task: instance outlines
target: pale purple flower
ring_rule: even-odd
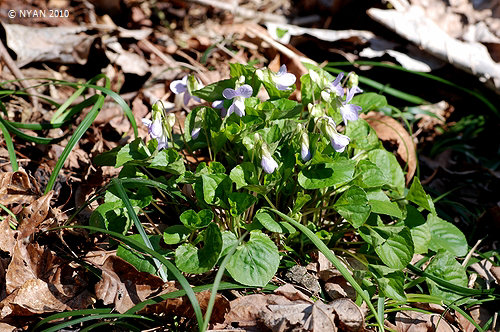
[[[273,81],[276,85],[277,90],[291,90],[290,86],[291,86],[295,83],[296,79],[295,75],[292,74],[287,72],[287,69],[285,64],[283,64],[278,71],[274,77],[273,75]]]
[[[274,172],[278,167],[278,165],[276,161],[270,155],[268,156],[263,154],[261,162],[261,165],[265,173],[270,174]]]
[[[348,145],[350,141],[349,137],[338,133],[337,131],[330,136],[330,140],[331,144],[335,151],[340,153],[344,151],[346,146]]]
[[[307,133],[303,132],[301,135],[301,157],[304,162],[306,162],[311,159],[311,154],[309,146],[309,139]]]
[[[342,72],[338,74],[338,75],[334,81],[330,83],[330,87],[329,85],[330,90],[334,91],[337,96],[339,97],[343,97],[344,93],[342,85],[341,86],[340,82],[344,75],[344,73]]]
[[[357,90],[355,89],[358,87],[354,87],[347,91],[347,93],[346,100],[342,102],[342,106],[340,106],[340,112],[343,119],[344,124],[347,125],[348,121],[353,121],[357,120],[359,116],[358,112],[362,109],[359,105],[349,104]]]
[[[327,116],[322,118],[322,122],[321,129],[330,140],[330,142],[335,151],[340,153],[344,151],[346,146],[350,143],[350,138],[337,132],[335,123],[333,119]]]
[[[220,109],[221,113],[221,117],[226,117],[227,113],[227,109],[224,106],[224,100],[217,100],[213,102],[212,105],[213,108]]]
[[[253,90],[251,86],[247,84],[245,84],[235,89],[230,88],[226,88],[223,92],[224,97],[229,100],[234,99],[232,104],[229,108],[227,112],[227,116],[230,116],[234,111],[237,115],[241,117],[245,115],[245,108],[244,99],[252,96]]]
[[[158,143],[158,149],[160,150],[168,147],[168,139],[166,131],[164,130],[161,118],[158,118],[152,121],[148,119],[142,119],[143,124],[148,127],[148,132],[152,139],[156,139]]]
[[[197,139],[201,130],[201,128],[199,127],[195,128],[191,131],[191,136],[193,140]]]
[[[188,83],[188,75],[186,75],[180,80],[175,80],[171,82],[170,86],[170,90],[175,94],[184,94],[183,97],[184,105],[188,104],[191,98],[197,102],[201,102],[201,101],[198,97],[190,95],[189,90],[187,85]]]
[[[163,131],[161,119],[159,118],[153,121],[149,120],[150,119],[143,118],[142,121],[143,124],[148,127],[148,133],[151,137],[152,138],[157,138],[161,136]]]

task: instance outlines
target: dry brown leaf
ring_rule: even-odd
[[[396,314],[396,324],[398,332],[459,332],[460,330],[454,326],[448,323],[445,318],[440,315],[436,314],[431,315],[413,311],[402,311],[397,313]]]
[[[141,314],[158,314],[175,315],[177,316],[191,318],[195,316],[191,303],[187,296],[177,297],[178,298],[167,299],[161,302],[147,306],[138,312]],[[216,294],[216,297],[210,321],[212,323],[220,323],[224,321],[226,314],[229,310],[230,305],[228,300],[220,294]],[[197,299],[203,314],[206,312],[211,294],[209,290],[195,293]],[[159,295],[167,294],[168,293],[179,290],[179,285],[174,282],[168,282],[164,287],[162,291]]]
[[[0,173],[0,204],[7,206],[14,204],[18,204],[20,205],[33,202],[39,195],[40,191],[36,183],[31,184],[30,178],[25,171],[20,170],[16,172],[10,172]]]
[[[98,299],[102,300],[104,304],[114,304],[117,311],[121,313],[125,312],[136,304],[145,300],[152,294],[159,291],[164,283],[162,279],[145,272],[140,272],[133,266],[117,256],[109,256],[101,266],[97,266],[102,270],[102,279],[95,285],[95,292]]]
[[[352,300],[356,300],[356,292],[352,286],[347,282],[343,276],[340,276],[331,278],[325,283],[324,288],[326,292],[330,297],[332,299],[345,298],[349,298]]]
[[[93,300],[91,296],[86,289],[87,283],[80,275],[80,271],[73,268],[49,250],[36,244],[25,245],[19,240],[15,246],[12,254],[12,258],[8,266],[5,278],[5,282],[7,297],[0,302],[0,319],[10,316],[21,316],[86,308]]]
[[[281,286],[277,288],[274,292],[275,294],[282,295],[289,299],[290,300],[294,301],[295,300],[302,300],[308,302],[313,302],[310,298],[300,291],[295,288],[292,284],[287,283],[287,284]]]
[[[355,332],[360,331],[364,331],[364,316],[362,311],[352,300],[345,298],[341,298],[333,301],[330,304],[334,309],[338,317],[340,327],[344,331]]]
[[[18,230],[21,234],[21,238],[25,239],[32,235],[38,228],[46,219],[48,215],[50,207],[50,202],[54,194],[54,191],[50,191],[50,192],[34,201],[28,207],[24,207],[20,215],[21,219],[20,224]]]
[[[489,284],[493,282],[498,282],[492,272],[493,266],[492,262],[490,260],[484,259],[483,260],[475,263],[470,266],[473,269]]]
[[[321,290],[318,280],[310,273],[308,273],[305,267],[299,265],[295,265],[290,268],[286,273],[286,277],[292,281],[304,287],[309,291],[315,294],[319,293]]]
[[[223,328],[227,326],[244,328],[250,330],[250,328],[255,328],[254,331],[261,331],[259,319],[262,311],[269,311],[266,305],[289,305],[293,303],[297,303],[297,301],[292,301],[283,296],[271,294],[267,295],[261,294],[253,294],[238,298],[230,302],[230,310],[226,315]]]
[[[309,303],[299,303],[295,302],[285,305],[268,305],[268,311],[262,311],[260,317],[264,324],[273,331],[292,331],[303,332],[307,331],[324,332],[336,332],[337,328],[334,321],[335,315],[331,306],[327,305],[320,301],[318,301],[313,304]]]
[[[0,220],[0,250],[7,252],[9,252],[12,256],[12,254],[16,241],[19,231],[13,230],[10,226],[9,222],[10,220],[10,216],[3,220]]]
[[[370,112],[363,116],[363,117],[376,132],[378,137],[384,142],[397,146],[396,154],[406,164],[401,166],[407,171],[406,176],[406,183],[408,184],[412,178],[415,172],[417,163],[415,146],[411,137],[403,126],[398,121],[391,117],[378,113]]]

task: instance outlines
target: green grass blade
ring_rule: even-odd
[[[20,130],[16,128],[0,116],[0,122],[13,134],[27,141],[28,141],[40,144],[50,144],[55,143],[61,140],[63,138],[49,138],[33,136],[26,134]]]
[[[143,309],[144,307],[161,302],[167,299],[175,298],[187,295],[186,294],[185,290],[179,290],[160,295],[155,297],[144,301],[136,305],[127,311],[126,313],[135,313]],[[218,286],[218,290],[239,289],[247,289],[251,287],[238,284],[227,282],[221,282]],[[204,291],[209,290],[213,288],[213,284],[206,284],[208,285],[196,286],[191,289],[196,293]],[[266,289],[273,290],[273,287],[269,286],[263,288]]]
[[[203,315],[199,304],[194,292],[186,278],[181,273],[175,266],[175,265],[160,254],[144,245],[127,237],[122,234],[97,227],[80,225],[74,225],[70,226],[66,226],[54,228],[52,229],[71,228],[79,228],[86,229],[107,234],[114,238],[115,238],[134,249],[158,259],[172,274],[184,290],[192,305],[200,330],[203,323]]]
[[[248,233],[247,231],[243,236],[241,236],[237,244],[233,245],[233,246],[228,253],[224,258],[220,265],[214,281],[206,311],[203,325],[201,331],[205,332],[208,327],[214,304],[215,304],[216,295],[222,278],[225,270],[225,267],[241,242]]]
[[[458,286],[433,275],[429,274],[414,266],[408,263],[409,270],[418,275],[429,279],[435,282],[441,286],[455,293],[462,295],[486,295],[493,294],[495,290],[494,289],[484,290],[472,289],[464,287]]]
[[[0,129],[4,137],[4,138],[7,148],[11,165],[13,171],[17,171],[19,168],[17,161],[16,154],[12,140],[9,132],[5,125],[1,121],[0,124]]]
[[[39,322],[33,327],[33,331],[37,330],[39,327],[45,324],[49,323],[54,320],[59,319],[71,317],[88,315],[97,314],[102,314],[111,313],[112,309],[108,308],[104,308],[102,309],[89,309],[77,310],[59,313],[54,314],[49,316],[45,318]]]
[[[398,65],[377,62],[371,61],[356,61],[352,62],[330,62],[327,66],[328,69],[331,66],[335,67],[342,66],[365,65],[383,67],[391,69],[398,70],[406,72],[423,77],[433,80],[452,87],[460,90],[467,93],[481,101],[485,105],[498,116],[500,116],[500,114],[498,110],[493,103],[492,103],[485,97],[482,94],[461,86],[450,81],[442,78],[438,76],[422,72],[410,70]]]
[[[102,319],[116,318],[120,319],[127,318],[141,319],[150,321],[154,321],[153,319],[143,316],[138,315],[120,314],[113,314],[101,314],[88,316],[68,321],[49,328],[43,330],[43,332],[55,332],[59,331],[64,328],[67,327],[84,322],[93,320]]]
[[[478,324],[475,321],[469,314],[456,305],[452,304],[450,304],[449,307],[463,315],[470,323],[474,325],[479,332],[484,332],[484,329]]]
[[[63,114],[70,105],[86,90],[86,87],[82,87],[76,90],[56,111],[55,111],[50,122],[52,124],[57,123],[62,121],[61,119],[65,117],[64,114]]]
[[[386,85],[380,83],[376,81],[363,76],[359,75],[359,82],[371,87],[380,91],[380,93],[384,93],[408,102],[418,105],[426,104],[430,104],[430,102],[424,99],[419,97],[402,91],[397,89],[392,88]],[[339,73],[344,71],[338,69],[329,67],[325,67],[324,70],[335,73]]]
[[[45,194],[52,190],[58,175],[71,151],[81,138],[93,122],[97,116],[104,103],[105,97],[101,95],[93,106],[91,110],[77,128],[69,140],[56,164],[47,184],[46,189],[44,193]]]
[[[118,194],[124,203],[130,218],[132,219],[142,239],[148,248],[154,250],[152,245],[136,213],[135,212],[126,192],[120,180],[116,178],[111,181],[114,186],[117,190]],[[161,263],[155,258],[153,258],[154,263],[156,266],[161,277],[164,282],[168,281],[167,273],[165,271]]]
[[[351,285],[358,293],[361,297],[366,303],[368,307],[373,314],[377,322],[380,331],[384,331],[384,325],[383,320],[380,320],[376,310],[373,305],[369,296],[367,292],[365,292],[350,273],[350,272],[324,243],[310,230],[306,227],[290,217],[275,209],[267,208],[268,210],[273,212],[297,228],[306,235],[309,239],[325,256],[339,271],[342,275]]]

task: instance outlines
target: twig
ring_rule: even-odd
[[[37,110],[38,106],[38,98],[36,95],[36,91],[28,85],[26,81],[24,76],[17,66],[14,61],[11,57],[3,43],[0,39],[0,59],[4,61],[6,65],[9,69],[16,79],[18,79],[22,87],[30,94],[30,98],[33,104],[33,111]]]
[[[263,22],[265,21],[279,23],[287,23],[286,17],[279,15],[269,13],[265,13],[259,12],[239,6],[234,6],[226,1],[212,0],[184,0],[188,2],[193,2],[201,5],[210,6],[231,12],[235,15],[239,16],[246,19],[256,20],[259,22]]]
[[[476,243],[471,249],[467,255],[462,263],[462,266],[465,267],[475,251],[482,241],[484,239],[481,239],[476,242]]]

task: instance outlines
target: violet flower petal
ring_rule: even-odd
[[[231,88],[225,88],[222,94],[225,97],[223,98],[229,99],[229,100],[234,98],[238,96],[237,91]]]
[[[267,174],[271,174],[272,173],[278,168],[278,164],[277,163],[272,157],[262,156],[261,165],[263,169]]]
[[[248,98],[252,96],[253,92],[253,90],[251,86],[247,84],[245,84],[241,86],[235,91],[237,94],[237,96]]]

